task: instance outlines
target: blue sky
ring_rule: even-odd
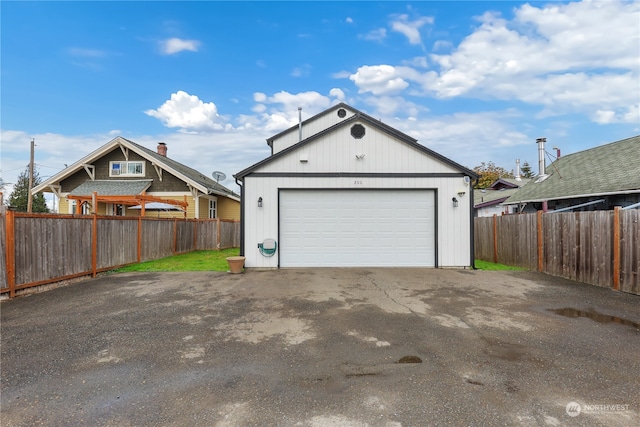
[[[158,140],[168,143],[168,155],[207,174],[215,170],[225,171],[229,188],[237,189],[230,176],[269,155],[265,139],[297,123],[297,108],[302,106],[304,119],[342,101],[412,136],[422,144],[469,168],[491,161],[509,170],[515,168],[515,159],[527,160],[537,172],[537,137],[547,137],[548,151],[556,145],[566,154],[640,134],[640,2],[610,0],[577,2],[402,2],[0,2],[1,26],[0,175],[6,183],[5,196],[29,160],[29,141],[34,137],[39,175],[50,176],[119,135],[154,149]]]

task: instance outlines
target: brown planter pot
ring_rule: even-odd
[[[243,268],[245,260],[245,256],[234,256],[230,257],[227,257],[226,260],[227,260],[229,265],[230,273],[234,274],[238,274],[242,273]]]

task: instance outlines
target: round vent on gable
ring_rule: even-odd
[[[365,128],[362,124],[356,124],[351,127],[351,136],[356,139],[361,139],[365,134]]]
[[[337,112],[337,114],[339,118],[343,118],[346,117],[346,110],[342,108],[340,108]]]

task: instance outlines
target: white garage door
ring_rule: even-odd
[[[281,190],[279,203],[280,245],[279,243],[280,267],[379,266],[435,266],[435,260],[435,213],[434,192],[430,190]]]

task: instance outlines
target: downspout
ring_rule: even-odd
[[[245,232],[244,228],[245,208],[245,197],[243,185],[238,181],[238,178],[234,178],[236,183],[241,189],[240,194],[241,201],[240,224],[241,229],[240,232],[240,251],[239,256],[245,256],[245,250],[244,252],[245,247],[244,234]]]
[[[475,240],[474,235],[475,237],[474,228],[474,208],[473,204],[474,198],[474,189],[472,183],[469,184],[470,188],[470,251],[471,269],[476,270],[475,261]]]

